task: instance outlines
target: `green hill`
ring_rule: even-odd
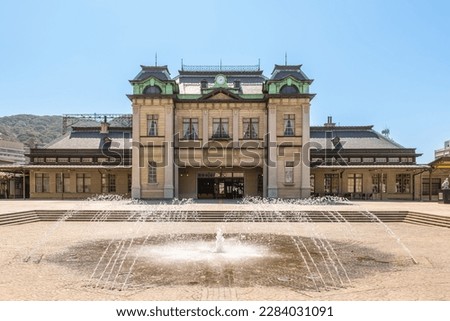
[[[0,137],[6,140],[17,141],[21,142],[32,148],[36,146],[36,145],[41,146],[50,142],[58,137],[62,134],[62,116],[41,116],[26,114],[19,114],[10,116],[0,117]]]

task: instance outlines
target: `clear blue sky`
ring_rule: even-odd
[[[450,18],[450,1],[396,0],[360,0],[234,1],[137,1],[93,0],[57,1],[3,0],[0,4],[0,116],[24,113],[54,115],[66,113],[131,113],[130,103],[125,95],[131,92],[129,81],[140,71],[140,64],[152,65],[157,51],[159,65],[168,65],[172,75],[176,75],[183,57],[185,64],[217,64],[222,59],[223,64],[257,64],[259,58],[266,75],[270,76],[274,64],[283,64],[286,51],[289,64],[302,64],[306,74],[315,80],[311,90],[317,94],[312,103],[312,125],[323,124],[329,114],[340,125],[374,125],[376,130],[390,129],[392,138],[406,147],[414,147],[424,155],[417,161],[424,163],[433,159],[433,150],[442,147],[445,140],[450,139]]]

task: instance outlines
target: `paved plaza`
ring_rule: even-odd
[[[376,270],[350,278],[350,283],[340,287],[330,287],[317,291],[313,289],[296,289],[288,286],[255,284],[250,286],[201,286],[194,282],[190,285],[183,284],[148,286],[121,291],[91,286],[89,273],[81,269],[77,270],[66,264],[55,262],[52,258],[84,243],[117,238],[143,237],[150,234],[179,233],[212,234],[220,227],[225,236],[245,230],[254,233],[271,233],[275,235],[301,235],[308,237],[308,231],[302,223],[188,223],[184,222],[164,223],[144,223],[137,228],[130,222],[64,222],[37,222],[28,224],[0,226],[0,300],[446,300],[450,300],[450,254],[447,247],[450,242],[450,229],[439,227],[415,225],[406,223],[389,223],[388,227],[395,233],[395,237],[390,236],[383,227],[370,223],[352,223],[348,229],[333,223],[317,223],[313,228],[327,239],[338,244],[346,244],[350,238],[347,231],[352,232],[351,243],[362,248],[376,251],[382,256],[389,253],[390,269]],[[377,211],[411,211],[446,216],[450,216],[450,205],[422,202],[356,202],[351,205],[323,206],[309,206],[308,210],[336,211],[354,209]],[[93,209],[102,210],[107,203],[72,201],[48,201],[12,200],[0,202],[0,214],[29,210],[47,209],[52,210]],[[245,205],[228,202],[220,203],[204,203],[188,205],[199,210],[248,210]],[[355,266],[362,267],[385,263],[374,254],[359,255]],[[399,242],[405,245],[418,264],[413,263]],[[338,256],[345,250],[345,246],[337,247]],[[72,254],[64,256],[68,260],[72,260]],[[124,205],[114,205],[114,210],[119,207]],[[77,253],[82,258],[85,253]]]

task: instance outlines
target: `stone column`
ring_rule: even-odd
[[[203,109],[202,127],[202,132],[203,130],[202,137],[202,143],[204,147],[208,142],[209,140],[208,126],[209,120],[209,114],[207,109],[205,109],[204,111]]]
[[[276,117],[276,105],[268,105],[268,129],[266,143],[267,141],[267,157],[266,161],[267,173],[267,197],[272,198],[278,197],[277,178],[277,169],[276,165],[277,160],[277,156]]]
[[[300,195],[303,199],[309,197],[311,192],[310,187],[310,167],[309,163],[310,155],[309,145],[310,139],[310,104],[302,104],[302,113],[303,111],[302,120],[302,151],[301,156],[302,154],[301,165],[301,186]]]
[[[179,131],[179,127],[178,118],[176,114],[176,110],[175,108],[173,114],[174,122],[173,120],[174,128],[173,133],[176,134],[176,142],[174,142],[174,149],[173,154],[175,157],[175,151],[178,153],[180,135]],[[175,198],[179,198],[179,171],[178,162],[179,158],[174,161],[173,167],[174,171],[174,196]],[[177,153],[178,157],[180,156]]]
[[[165,106],[165,140],[164,144],[165,148],[165,157],[164,180],[164,198],[172,199],[174,196],[174,144],[173,140],[174,134],[173,128],[174,122],[174,109],[172,105],[167,105],[169,106]]]
[[[233,114],[232,125],[233,126],[232,137],[233,148],[238,148],[239,146],[239,110],[238,108],[234,108],[233,110]]]
[[[132,198],[139,199],[141,198],[141,191],[140,168],[141,164],[140,163],[141,160],[140,153],[143,152],[143,148],[141,151],[140,142],[140,105],[133,104],[132,107],[133,113],[132,120],[133,124],[132,137],[132,189],[131,194]]]

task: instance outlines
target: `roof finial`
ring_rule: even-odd
[[[183,58],[181,58],[181,69],[183,72],[184,69]]]
[[[287,67],[287,52],[285,52],[285,64]]]
[[[258,58],[258,72],[260,69],[260,58]]]
[[[155,68],[157,65],[157,52],[155,52]]]
[[[222,70],[222,58],[220,58],[220,69],[218,70]]]

